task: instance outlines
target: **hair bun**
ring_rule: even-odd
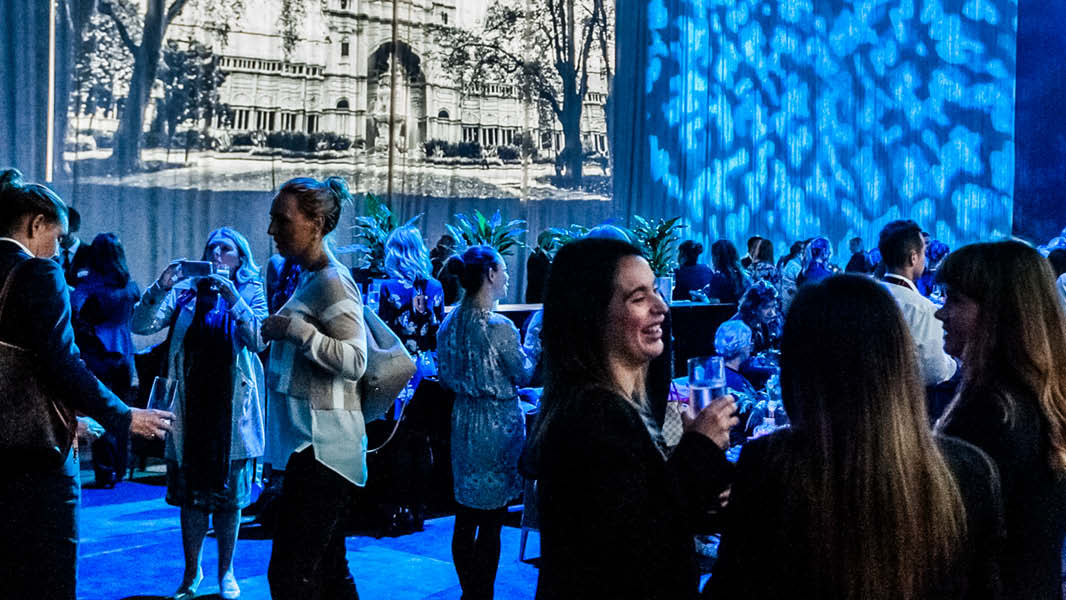
[[[352,198],[349,188],[345,180],[339,176],[332,176],[327,178],[324,183],[332,190],[339,204],[344,204],[350,201]]]
[[[12,188],[17,188],[22,186],[24,182],[20,170],[13,168],[0,171],[0,192]]]

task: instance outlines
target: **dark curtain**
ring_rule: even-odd
[[[48,85],[48,3],[35,0],[6,0],[0,4],[0,69],[0,80],[3,84],[0,88],[0,166],[17,165],[27,177],[43,181],[45,174],[45,162]]]

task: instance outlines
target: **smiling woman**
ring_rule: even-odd
[[[731,396],[716,400],[693,418],[686,418],[686,432],[669,460],[665,459],[661,433],[650,414],[644,383],[648,363],[663,351],[662,324],[668,308],[654,289],[654,274],[636,246],[612,239],[584,239],[567,244],[557,254],[550,273],[544,309],[542,337],[547,373],[541,416],[528,449],[527,466],[538,476],[542,558],[536,598],[688,599],[696,597],[698,581],[692,538],[698,515],[714,505],[719,492],[725,487],[730,467],[723,452],[731,425],[736,423],[735,404]]]

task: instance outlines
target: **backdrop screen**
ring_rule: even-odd
[[[650,0],[648,6],[650,42],[645,77],[651,176],[674,212],[688,216],[694,238],[742,240],[757,233],[779,244],[820,234],[828,235],[841,253],[852,236],[862,236],[870,248],[880,227],[892,219],[911,218],[949,245],[1010,234],[1014,172],[1014,97],[1017,3],[1013,0]]]

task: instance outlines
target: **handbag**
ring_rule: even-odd
[[[76,416],[72,409],[57,401],[54,393],[47,384],[48,378],[42,374],[39,367],[40,361],[32,351],[0,340],[0,415],[0,451],[17,455],[28,467],[57,468],[63,464],[73,444]],[[3,310],[18,273],[30,260],[26,260],[15,266],[9,274],[0,294],[0,323],[3,318]]]
[[[364,306],[363,314],[367,339],[367,364],[365,373],[359,382],[361,401],[361,409],[365,420],[370,421],[382,418],[393,405],[394,401],[416,372],[416,365],[400,339],[381,319],[374,310]]]

